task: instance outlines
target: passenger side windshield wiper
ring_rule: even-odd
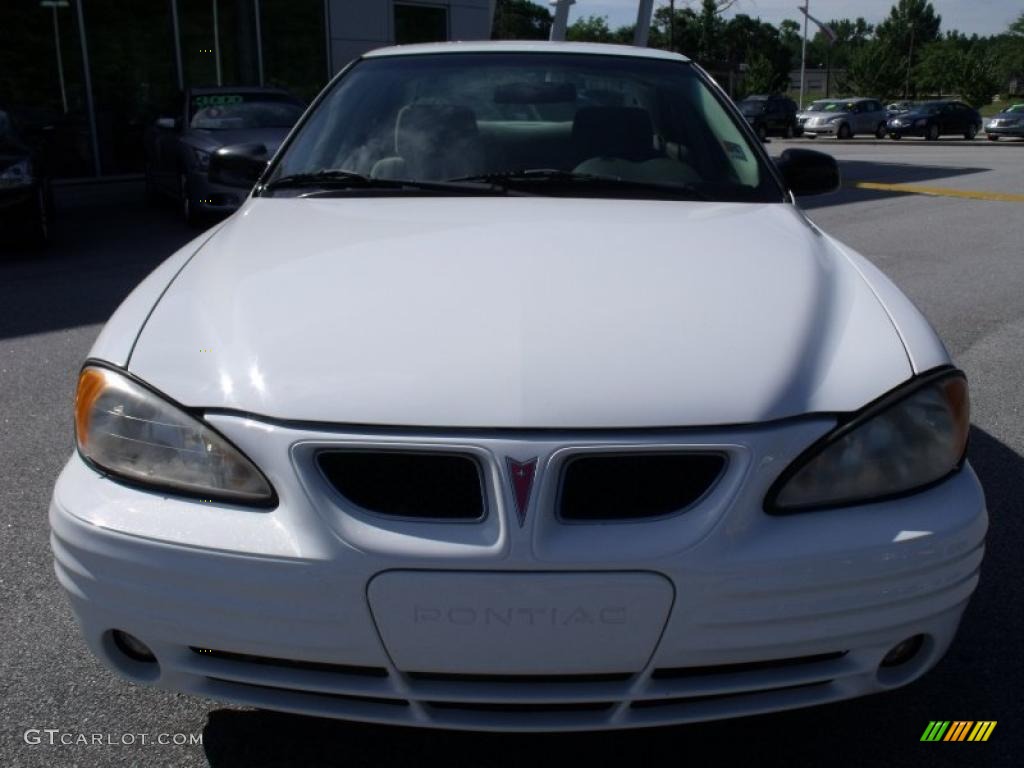
[[[568,185],[572,187],[588,187],[595,190],[610,189],[622,189],[637,192],[651,192],[666,196],[707,201],[711,198],[692,185],[636,180],[615,176],[573,172],[557,169],[538,168],[490,173],[456,178],[448,181],[455,182],[482,182],[512,188],[536,185]]]
[[[391,179],[377,178],[351,171],[339,169],[326,169],[321,171],[285,175],[270,181],[262,187],[264,192],[282,189],[309,189],[315,191],[310,194],[328,193],[332,190],[369,189],[416,190],[435,191],[442,194],[460,193],[507,194],[507,188],[480,180],[453,181],[432,181],[409,179]]]

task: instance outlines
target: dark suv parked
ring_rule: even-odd
[[[800,133],[796,115],[798,110],[795,102],[787,97],[780,95],[751,95],[740,101],[738,105],[742,113],[762,140],[771,135],[779,135],[790,138]]]

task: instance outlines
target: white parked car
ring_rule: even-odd
[[[987,522],[983,492],[965,457],[969,419],[966,381],[924,318],[879,270],[806,219],[791,194],[829,191],[839,183],[834,159],[792,149],[775,165],[726,94],[685,57],[655,50],[559,43],[475,43],[391,48],[363,56],[328,85],[269,164],[243,147],[216,154],[210,169],[222,182],[260,181],[237,214],[172,255],[131,294],[103,330],[81,372],[75,407],[76,449],[57,482],[50,512],[56,569],[93,652],[128,679],[264,708],[405,725],[520,730],[632,727],[727,717],[817,704],[895,688],[924,675],[946,652],[978,579]]]

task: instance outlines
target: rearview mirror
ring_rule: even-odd
[[[807,196],[834,192],[840,187],[841,179],[838,164],[832,156],[821,152],[803,149],[786,149],[775,163],[787,186],[795,196]]]
[[[222,147],[210,155],[208,170],[209,180],[213,183],[242,188],[251,188],[260,177],[265,169],[269,160],[267,147],[261,143],[247,143]]]

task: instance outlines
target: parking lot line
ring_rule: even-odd
[[[853,183],[854,188],[928,195],[1006,202],[1024,202],[1024,194],[964,190],[940,187],[924,186],[909,184],[859,181]]]

